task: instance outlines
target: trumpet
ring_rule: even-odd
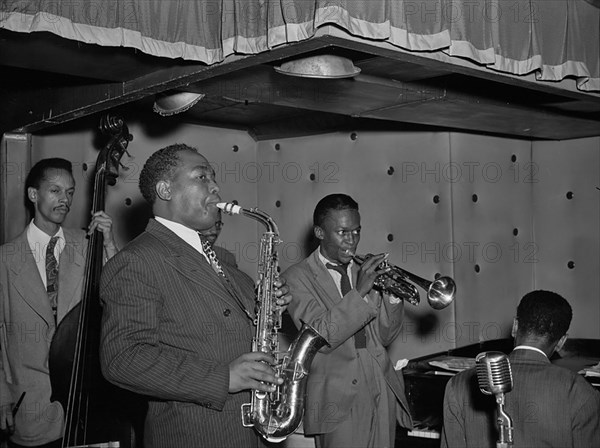
[[[418,290],[414,285],[418,286],[427,292],[427,300],[429,305],[436,310],[440,310],[448,306],[454,301],[456,293],[456,285],[453,279],[447,276],[441,276],[432,281],[424,279],[384,260],[378,265],[378,269],[385,269],[386,272],[378,275],[374,283],[374,288],[392,295],[407,301],[413,305],[418,305],[420,302],[420,295]],[[349,251],[346,252],[360,265],[366,261],[370,256],[353,254]]]

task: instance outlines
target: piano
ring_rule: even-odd
[[[405,385],[405,390],[415,427],[413,431],[408,431],[398,426],[395,445],[400,448],[438,448],[440,444],[440,433],[443,421],[443,398],[446,385],[450,378],[458,371],[474,364],[474,359],[477,354],[484,351],[499,351],[507,354],[511,352],[513,347],[513,338],[506,338],[487,341],[421,357],[410,360],[403,370]],[[598,364],[600,360],[600,339],[568,339],[560,353],[553,356],[551,362],[577,372]],[[600,376],[584,376],[596,389],[600,391]]]

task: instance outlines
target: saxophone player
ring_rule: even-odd
[[[139,184],[143,196],[151,204],[154,216],[143,233],[127,245],[103,270],[100,295],[104,307],[102,324],[101,365],[104,376],[116,385],[148,397],[149,404],[144,433],[144,448],[237,447],[260,447],[263,441],[253,428],[242,427],[239,407],[250,399],[250,390],[271,391],[282,381],[275,374],[272,357],[260,352],[250,352],[252,344],[255,293],[253,280],[232,265],[221,262],[209,243],[197,233],[213,226],[220,215],[215,204],[221,201],[213,170],[206,158],[187,145],[175,144],[159,150],[151,155],[140,174]],[[277,281],[274,289],[278,304],[285,307],[291,299],[282,281]]]
[[[358,205],[351,197],[344,194],[332,194],[321,199],[316,206],[313,217],[314,234],[319,241],[319,246],[309,257],[286,270],[282,275],[286,280],[293,298],[288,310],[298,329],[302,321],[308,323],[329,342],[330,346],[322,349],[313,360],[307,386],[307,400],[304,419],[304,431],[306,435],[315,435],[316,448],[368,447],[377,448],[394,447],[397,420],[402,427],[411,428],[412,423],[404,391],[403,379],[394,370],[386,348],[400,332],[403,315],[403,301],[395,297],[380,294],[372,289],[375,279],[382,272],[379,267],[386,254],[373,256],[359,266],[352,261],[360,239],[361,226]]]

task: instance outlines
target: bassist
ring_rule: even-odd
[[[69,229],[62,226],[70,210],[75,190],[71,161],[58,158],[40,160],[31,170],[26,180],[26,193],[34,218],[18,237],[0,247],[0,405],[0,428],[5,436],[10,436],[9,447],[27,446],[60,447],[64,424],[64,411],[59,402],[51,400],[50,376],[48,363],[50,344],[58,324],[81,299],[87,243],[85,230]],[[113,236],[111,218],[102,211],[94,212],[87,234],[98,230],[103,234],[104,259],[112,257],[117,251]],[[18,412],[13,415],[15,404],[23,396]]]

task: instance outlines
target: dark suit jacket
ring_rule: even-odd
[[[228,394],[229,363],[241,355],[250,351],[254,329],[251,318],[241,309],[254,310],[254,282],[240,271],[223,262],[223,269],[232,283],[233,293],[229,292],[202,255],[168,229],[152,219],[144,233],[130,243],[106,264],[102,275],[101,296],[104,306],[102,332],[101,365],[107,379],[119,386],[150,397],[145,429],[145,448],[254,447],[259,443],[257,433],[251,428],[243,428],[241,421],[241,405],[250,401],[250,391]]]
[[[50,344],[56,328],[50,303],[33,254],[30,249],[26,230],[14,240],[0,247],[0,404],[15,403],[23,392],[27,392],[16,416],[16,432],[11,439],[17,444],[42,444],[61,438],[63,429],[63,410],[58,402],[50,402],[51,389],[48,362]],[[58,284],[57,315],[59,322],[81,299],[87,248],[86,231],[63,228],[65,239],[65,247],[60,256]]]
[[[600,442],[600,394],[579,375],[566,369],[552,364],[542,354],[529,350],[515,350],[509,356],[513,377],[513,390],[505,394],[505,411],[511,417],[514,428],[514,448],[538,448],[542,447],[583,448],[598,446]],[[485,395],[479,390],[477,376],[473,368],[456,375],[447,384],[444,401],[444,426],[442,436],[442,447],[495,447],[498,440],[497,424],[495,419],[496,403],[493,396]]]
[[[317,248],[309,257],[286,270],[282,275],[286,280],[293,297],[288,310],[298,329],[303,321],[311,325],[332,345],[322,349],[314,358],[308,379],[306,408],[304,427],[306,434],[328,433],[346,419],[353,405],[361,405],[354,402],[358,387],[355,380],[358,375],[359,364],[353,336],[365,324],[369,342],[367,349],[379,367],[388,385],[398,400],[397,418],[401,425],[408,428],[412,427],[408,404],[405,397],[403,377],[394,370],[386,348],[400,333],[403,314],[403,303],[393,305],[386,299],[382,299],[378,293],[372,292],[371,297],[376,305],[367,304],[354,288],[342,299],[331,276],[319,259]],[[355,280],[357,267],[352,273]]]

